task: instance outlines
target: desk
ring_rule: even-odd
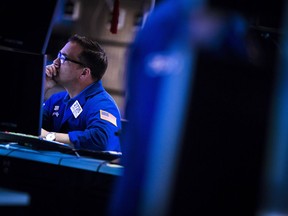
[[[50,214],[58,214],[59,212],[82,215],[96,214],[99,215],[104,214],[110,197],[113,193],[113,185],[116,179],[121,176],[124,168],[116,164],[110,164],[109,161],[86,157],[80,157],[76,155],[63,153],[55,151],[45,151],[35,150],[14,144],[8,145],[0,145],[0,163],[1,167],[0,178],[0,186],[9,189],[22,191],[28,193],[31,198],[31,203],[29,206],[29,214],[42,214],[44,210]]]

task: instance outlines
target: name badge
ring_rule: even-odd
[[[77,99],[70,108],[70,109],[72,112],[75,118],[76,118],[80,115],[83,110],[81,106],[78,101]]]

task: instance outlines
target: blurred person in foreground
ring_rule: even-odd
[[[122,163],[125,167],[124,173],[115,186],[115,195],[111,201],[109,212],[111,216],[147,216],[202,215],[255,215],[257,200],[263,143],[265,138],[263,135],[267,94],[262,94],[268,77],[259,78],[261,72],[251,64],[247,54],[246,36],[248,25],[245,18],[237,11],[208,7],[205,1],[195,0],[167,0],[157,6],[148,17],[143,29],[137,34],[134,42],[130,48],[127,65],[128,75],[128,94],[126,112],[129,123],[125,132]]]

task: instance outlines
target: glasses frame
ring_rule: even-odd
[[[82,63],[78,61],[71,59],[64,54],[60,52],[58,52],[57,58],[59,58],[61,64],[62,64],[66,61],[68,61],[72,62],[76,64],[78,64],[84,67],[86,66]]]

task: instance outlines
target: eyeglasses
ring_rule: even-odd
[[[74,63],[77,64],[81,65],[85,67],[86,66],[82,63],[78,61],[74,60],[73,60],[69,58],[65,55],[63,53],[59,52],[57,57],[60,59],[60,63],[62,64],[66,61],[69,61]]]

